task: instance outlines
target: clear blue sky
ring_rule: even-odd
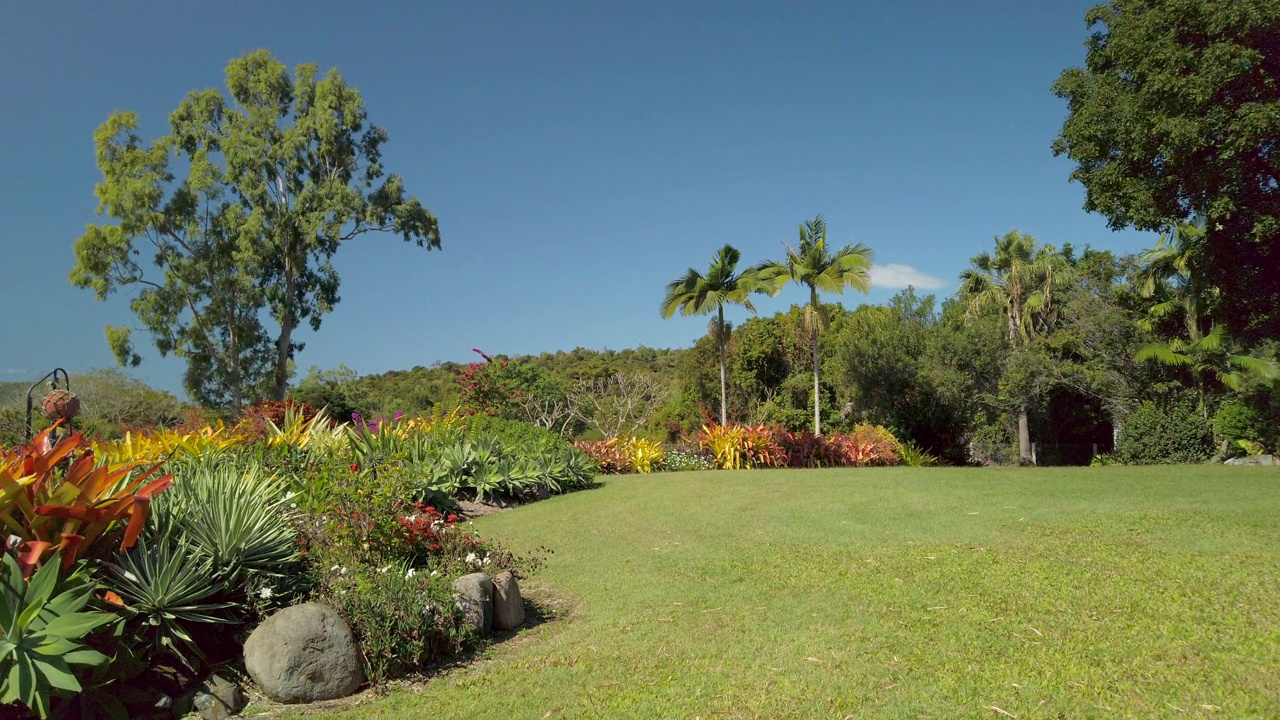
[[[735,244],[748,262],[778,256],[800,222],[822,212],[835,242],[864,242],[876,251],[878,284],[869,297],[845,296],[845,305],[886,300],[908,276],[949,295],[969,257],[992,245],[992,237],[1016,227],[1045,241],[1135,252],[1153,238],[1109,231],[1102,219],[1082,211],[1083,190],[1067,180],[1072,165],[1049,151],[1066,109],[1048,88],[1062,68],[1083,63],[1087,0],[830,3],[402,2],[5,3],[0,17],[0,379],[27,379],[59,364],[75,371],[112,364],[102,327],[131,321],[125,297],[100,302],[67,284],[73,241],[95,217],[93,131],[114,109],[136,110],[149,138],[165,132],[167,115],[189,90],[223,85],[222,71],[233,56],[264,47],[290,66],[304,62],[338,68],[362,93],[373,122],[390,131],[384,162],[440,218],[444,251],[428,253],[388,236],[364,238],[338,254],[342,301],[298,358],[299,368],[345,364],[365,373],[474,358],[469,348],[515,355],[568,348],[685,347],[705,331],[705,318],[660,319],[662,286],[689,266],[704,268],[721,243]],[[177,391],[181,365],[149,351],[137,375]],[[799,288],[758,304],[766,315],[804,300]]]

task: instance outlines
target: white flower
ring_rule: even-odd
[[[409,568],[405,575],[406,579],[412,578],[416,574],[416,570],[413,568]]]
[[[473,553],[469,553],[466,557],[464,561],[468,564],[475,564],[479,558]]]
[[[346,575],[348,570],[344,567],[339,570],[339,574],[342,575]]]
[[[430,575],[431,577],[435,577],[439,576],[439,571],[437,570],[433,570]]]
[[[485,566],[489,565],[491,560],[489,556],[486,556],[481,563],[482,566]]]
[[[274,597],[274,592],[269,586],[265,586],[259,590],[258,594],[260,598],[264,600],[268,600]]]
[[[341,566],[337,565],[335,565],[329,569],[331,572],[335,572],[339,570]]]
[[[133,582],[138,582],[138,578],[132,573],[126,570],[123,574],[126,579]]]
[[[378,573],[382,574],[387,572],[390,568],[392,566],[388,565],[383,567],[378,570]]]

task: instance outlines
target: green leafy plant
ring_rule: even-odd
[[[1118,461],[1127,464],[1160,464],[1201,462],[1209,458],[1213,451],[1211,429],[1208,423],[1191,403],[1181,403],[1163,406],[1149,402],[1141,404],[1126,420],[1114,453]]]
[[[51,700],[55,695],[80,693],[82,688],[71,667],[92,668],[106,663],[109,658],[82,642],[88,634],[115,619],[109,612],[85,611],[96,586],[80,568],[74,569],[64,577],[60,577],[59,563],[50,562],[35,571],[28,583],[16,558],[6,553],[3,558],[3,571],[0,575],[0,671],[0,704],[20,703],[42,718],[48,715]]]
[[[933,467],[938,465],[938,461],[937,457],[927,452],[916,443],[908,441],[899,443],[897,449],[903,465],[911,467]]]

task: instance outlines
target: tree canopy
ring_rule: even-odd
[[[1280,211],[1280,154],[1275,151],[1280,131],[1280,5],[1272,0],[1116,0],[1090,8],[1085,20],[1093,31],[1088,40],[1085,67],[1064,70],[1052,89],[1068,102],[1069,115],[1053,145],[1054,154],[1067,156],[1078,165],[1070,176],[1086,188],[1085,209],[1105,215],[1113,229],[1134,228],[1158,232],[1198,214],[1205,218],[1206,243],[1190,264],[1191,272],[1223,291],[1216,313],[1237,333],[1253,338],[1280,335]]]
[[[399,175],[387,174],[381,158],[387,132],[369,123],[361,95],[333,68],[320,77],[315,65],[299,65],[293,73],[263,49],[231,61],[226,70],[227,96],[215,88],[191,92],[169,117],[170,133],[146,144],[139,134],[139,117],[133,112],[114,112],[95,134],[97,163],[104,177],[94,190],[107,223],[89,226],[76,243],[71,283],[94,290],[99,300],[120,289],[138,289],[130,306],[162,355],[175,354],[187,360],[186,390],[203,405],[236,408],[257,395],[284,398],[293,355],[303,347],[293,336],[303,321],[315,330],[339,300],[339,278],[331,261],[341,244],[367,232],[388,231],[429,250],[441,247],[437,220],[418,200],[407,195]],[[108,328],[108,340],[121,363],[138,363],[127,328]]]

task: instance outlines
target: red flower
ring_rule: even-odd
[[[353,463],[350,467],[351,472],[355,473],[359,471],[359,467],[358,464]]]

